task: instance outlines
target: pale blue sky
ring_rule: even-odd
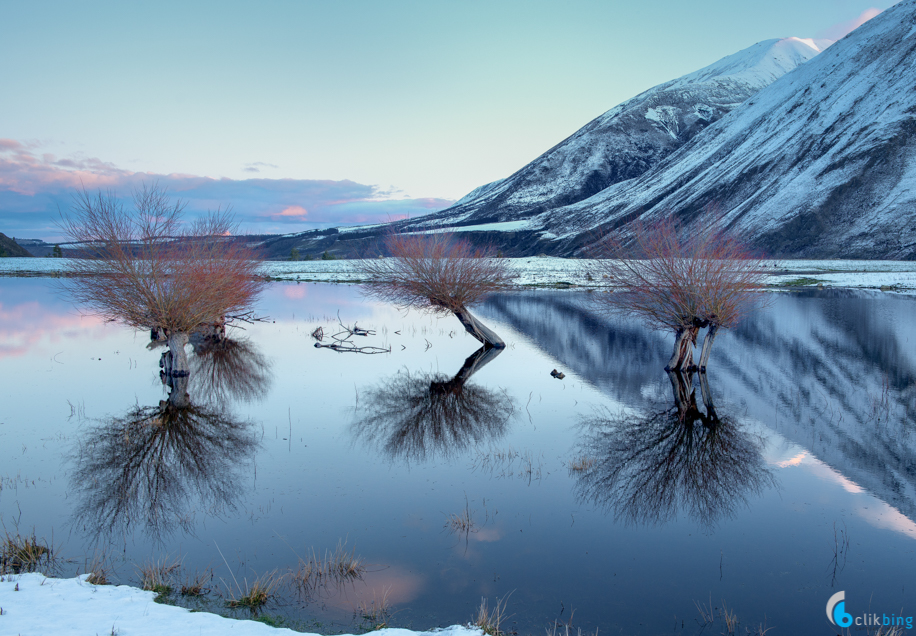
[[[869,8],[886,9],[890,0],[807,0],[662,2],[514,1],[423,2],[342,0],[333,2],[53,2],[0,0],[0,138],[17,141],[32,159],[66,170],[62,157],[87,172],[123,171],[245,179],[346,180],[395,192],[394,197],[427,198],[414,209],[438,207],[481,184],[503,178],[614,105],[658,83],[683,75],[766,38],[822,36],[837,23],[854,20]],[[24,210],[10,227],[27,228]],[[7,177],[0,189],[16,190]]]

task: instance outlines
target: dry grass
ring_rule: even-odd
[[[174,575],[180,570],[181,564],[180,560],[174,559],[167,556],[156,561],[150,560],[142,566],[137,566],[137,571],[140,581],[140,585],[141,589],[155,592],[160,595],[168,595],[174,590]]]
[[[361,579],[366,569],[361,557],[355,555],[355,550],[346,551],[346,541],[339,541],[333,552],[325,552],[324,557],[319,557],[313,549],[310,557],[306,560],[300,557],[297,570],[292,574],[294,584],[304,596],[309,597],[318,590],[333,585],[339,585],[352,580]]]
[[[102,551],[96,551],[91,558],[86,562],[85,566],[86,572],[90,574],[86,579],[87,582],[94,585],[112,585],[113,569],[109,555]]]
[[[571,473],[577,473],[586,471],[596,464],[596,459],[583,455],[569,462],[568,468]]]
[[[506,602],[511,592],[501,599],[497,599],[496,605],[491,611],[488,606],[488,601],[486,597],[482,597],[480,606],[478,610],[476,618],[472,621],[472,625],[477,627],[490,636],[503,636],[505,633],[501,628],[502,623],[509,618],[505,613],[506,609]]]
[[[186,575],[180,589],[180,595],[187,596],[198,597],[207,594],[210,590],[209,585],[213,577],[212,571],[208,568],[203,571],[197,571],[192,575],[190,574]]]
[[[15,574],[41,571],[46,574],[51,574],[56,568],[58,560],[55,556],[55,550],[43,539],[38,539],[33,528],[32,534],[21,535],[4,530],[4,535],[0,540],[0,574]]]
[[[226,602],[229,608],[247,608],[254,613],[276,595],[286,575],[282,575],[276,569],[260,576],[250,583],[244,578],[240,586],[236,580],[236,588],[229,587],[230,599]]]
[[[370,630],[377,630],[387,628],[391,613],[388,597],[390,590],[390,586],[384,590],[381,597],[377,597],[373,589],[373,597],[371,601],[360,601],[357,606],[356,614],[364,620],[368,621]]]
[[[466,535],[472,532],[476,532],[478,527],[473,518],[473,514],[470,510],[466,499],[466,506],[464,510],[459,513],[453,513],[446,516],[446,522],[444,527],[452,533]]]

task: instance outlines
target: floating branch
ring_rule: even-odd
[[[317,348],[326,348],[341,352],[349,352],[369,354],[388,353],[392,352],[390,346],[386,348],[368,345],[366,346],[359,346],[350,339],[356,336],[366,337],[377,333],[373,330],[359,328],[356,323],[351,327],[344,325],[341,320],[338,312],[338,320],[341,330],[329,337],[335,342],[328,344],[323,344],[324,334],[323,330],[320,326],[314,330],[311,335],[316,339],[314,346]]]

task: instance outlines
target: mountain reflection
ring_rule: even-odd
[[[776,430],[786,439],[802,447],[847,478],[887,502],[908,517],[916,521],[916,440],[912,423],[916,420],[916,322],[912,321],[916,299],[899,294],[832,289],[774,294],[771,305],[748,316],[736,329],[718,335],[712,375],[718,389],[748,416]],[[670,355],[671,334],[650,331],[635,324],[609,319],[590,309],[587,294],[573,292],[496,294],[480,307],[483,318],[508,323],[565,366],[603,392],[631,407],[643,406],[656,385],[659,365]]]
[[[393,460],[422,461],[438,456],[446,458],[461,452],[473,444],[500,439],[506,432],[508,422],[516,409],[514,401],[505,390],[495,390],[469,383],[470,377],[504,350],[482,347],[466,359],[456,376],[449,378],[441,374],[401,372],[370,389],[359,397],[356,409],[357,419],[352,426],[353,437],[373,446]]]
[[[714,527],[719,519],[732,517],[740,505],[747,505],[749,495],[758,495],[776,483],[763,458],[761,440],[747,433],[733,418],[719,414],[712,403],[705,374],[699,374],[705,412],[698,407],[691,377],[672,372],[668,374],[674,394],[674,406],[640,415],[627,412],[615,414],[604,411],[582,421],[583,437],[578,450],[585,460],[577,475],[576,491],[579,498],[613,513],[617,519],[636,524],[657,525],[677,518],[682,512],[708,530]]]
[[[74,524],[98,538],[128,533],[140,526],[153,538],[160,541],[178,530],[192,534],[200,511],[208,517],[218,517],[235,509],[235,499],[245,490],[244,483],[260,443],[251,423],[236,419],[223,403],[232,396],[248,399],[264,394],[269,376],[267,363],[249,342],[228,339],[223,342],[196,348],[191,377],[161,377],[169,391],[167,399],[154,406],[134,406],[122,415],[105,419],[82,433],[71,482],[78,499],[74,514]],[[195,387],[202,400],[192,399],[190,391]]]

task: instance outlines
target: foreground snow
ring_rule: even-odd
[[[285,628],[274,628],[255,621],[231,619],[204,612],[191,612],[186,609],[154,602],[155,593],[126,586],[96,586],[84,581],[86,575],[70,579],[54,579],[38,573],[0,576],[0,634],[27,636],[103,635],[136,636],[148,635],[199,636],[230,634],[241,636],[272,634],[301,634]],[[414,636],[434,633],[438,636],[481,636],[481,630],[458,626],[454,626],[433,632],[416,632],[404,629],[385,629],[374,633],[383,636]]]

